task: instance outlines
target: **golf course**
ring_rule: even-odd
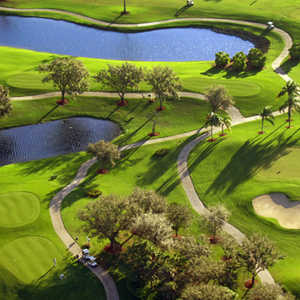
[[[264,299],[251,297],[252,286],[278,285],[285,300],[291,294],[300,300],[300,219],[300,103],[300,60],[292,57],[288,49],[300,43],[300,1],[290,0],[199,0],[189,6],[185,1],[89,0],[0,0],[0,32],[10,31],[6,41],[0,42],[0,94],[6,102],[0,104],[0,299],[15,300],[55,299],[59,300],[88,299],[110,300],[165,299],[191,299],[172,296],[165,298],[149,292],[158,280],[148,283],[143,294],[130,280],[134,278],[124,257],[135,244],[144,240],[135,229],[120,229],[119,241],[130,241],[117,253],[109,252],[113,241],[107,236],[89,228],[92,221],[86,221],[82,216],[84,210],[111,195],[126,200],[138,188],[147,191],[154,191],[166,200],[167,207],[175,203],[186,209],[190,220],[176,232],[174,239],[184,239],[186,235],[208,246],[211,260],[227,263],[225,243],[211,242],[212,234],[207,226],[206,215],[220,204],[228,213],[228,218],[222,221],[221,240],[231,239],[239,246],[256,234],[266,237],[278,251],[278,258],[265,266],[255,274],[255,285],[252,270],[239,266],[233,286],[226,285],[219,279],[205,283],[223,285],[232,293],[229,299]],[[217,67],[217,60],[189,59],[188,51],[206,50],[207,44],[194,41],[182,60],[179,55],[190,45],[179,40],[176,47],[158,34],[172,34],[170,29],[205,29],[226,41],[226,37],[234,38],[228,48],[241,47],[246,42],[261,50],[264,65],[259,70],[250,65],[250,56],[245,55],[245,65],[239,72],[234,69],[234,54],[229,57],[223,68]],[[107,160],[91,149],[90,133],[81,119],[112,121],[120,133],[104,139],[117,148],[116,160]],[[72,84],[65,90],[50,77],[51,62],[70,59],[76,62],[85,81],[72,95]],[[124,94],[106,80],[104,70],[117,68],[122,65],[136,68],[134,72],[142,74],[137,85],[129,86]],[[171,70],[176,88],[167,90],[162,97],[155,88],[151,76],[155,77],[155,70]],[[65,29],[70,27],[75,31],[70,43],[82,43],[83,56],[70,54],[64,44]],[[214,109],[209,96],[209,91],[220,86],[228,95],[228,104]],[[27,126],[48,125],[60,119],[57,133],[32,135]],[[153,59],[149,50],[149,60],[139,60],[139,54],[145,41],[153,46],[158,56],[164,51],[169,58]],[[79,40],[89,34],[87,30],[96,36],[99,30],[118,43],[101,47],[101,38],[86,43]],[[37,41],[38,50],[31,45],[34,32],[23,33],[21,23],[30,20],[33,29],[43,32]],[[54,156],[36,152],[38,142],[48,149],[53,144],[61,155]],[[96,259],[96,268],[85,261],[82,251],[86,246]],[[102,58],[101,48],[106,48],[110,56],[109,47],[115,47],[120,58]],[[14,158],[17,151],[25,151],[24,132],[32,147],[18,161]],[[30,46],[11,46],[18,40],[28,41]],[[47,32],[40,29],[43,20],[50,23]],[[43,48],[49,41],[57,47],[50,51]],[[186,31],[187,39],[193,40],[193,32]],[[93,42],[97,47],[99,54],[93,56]],[[94,125],[94,131],[105,130],[99,125]],[[173,51],[178,53],[178,59],[172,59]],[[249,288],[246,283],[252,276],[252,284]],[[128,53],[137,59],[126,59]],[[194,299],[216,299],[203,296]],[[150,40],[144,33],[154,34]],[[123,45],[129,45],[127,50],[122,52]],[[171,251],[168,258],[177,256]],[[92,191],[99,193],[93,199]],[[149,256],[152,263],[156,255]],[[157,292],[162,287],[157,283]]]

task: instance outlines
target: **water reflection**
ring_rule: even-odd
[[[93,143],[101,139],[109,141],[119,135],[121,129],[114,123],[109,121],[90,118],[69,118],[71,119],[53,121],[41,124],[25,126],[3,130],[0,130],[0,165],[7,165],[5,164],[34,160],[73,152],[77,152],[86,149],[88,143]]]
[[[216,52],[221,51],[226,51],[232,56],[239,51],[243,51],[246,53],[254,46],[251,42],[243,40],[237,37],[214,32],[208,29],[190,28],[174,28],[162,29],[136,33],[124,33],[102,30],[61,21],[38,18],[30,18],[11,16],[0,16],[0,45],[22,48],[61,54],[66,54],[76,56],[101,58],[106,59],[152,61],[186,61],[213,60]]]

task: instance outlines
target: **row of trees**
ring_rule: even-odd
[[[106,238],[111,242],[105,249],[115,257],[111,260],[126,267],[122,269],[126,276],[130,286],[141,299],[189,299],[233,300],[236,296],[238,273],[242,270],[247,270],[251,275],[250,286],[254,285],[257,274],[274,264],[280,257],[273,245],[265,238],[255,235],[244,241],[239,245],[230,238],[220,234],[223,223],[228,217],[227,211],[220,207],[213,208],[205,218],[205,224],[212,235],[222,237],[220,245],[223,249],[224,255],[223,260],[217,260],[212,254],[211,245],[203,238],[198,240],[191,236],[177,235],[181,228],[185,228],[192,220],[192,216],[189,210],[180,204],[168,204],[164,198],[154,192],[136,189],[132,194],[124,198],[112,195],[103,197],[90,203],[79,212],[79,217],[84,223],[83,229],[91,235],[100,239]],[[274,296],[265,299],[276,299],[280,295],[285,299],[291,299],[277,286],[271,288],[258,285],[244,297],[248,299],[259,299],[266,294],[271,294]]]
[[[118,93],[120,97],[119,106],[126,105],[125,94],[133,90],[137,91],[142,81],[150,85],[152,91],[160,103],[159,110],[163,109],[162,103],[171,95],[174,99],[179,99],[178,92],[181,88],[178,76],[169,67],[155,66],[150,71],[127,62],[119,66],[108,65],[106,69],[101,70],[92,78],[106,88],[110,88]],[[90,75],[82,62],[72,57],[58,57],[48,63],[42,64],[38,67],[38,71],[47,73],[42,82],[52,82],[55,88],[57,88],[61,91],[62,105],[65,101],[65,94],[72,96],[78,95],[88,90],[89,79]]]
[[[256,48],[252,48],[247,55],[242,52],[239,52],[234,55],[232,59],[231,60],[229,54],[223,51],[219,52],[215,54],[215,64],[217,68],[223,69],[229,66],[230,66],[232,70],[236,72],[240,72],[246,70],[247,66],[249,68],[260,70],[264,67],[266,59],[266,58],[264,54],[260,49]]]

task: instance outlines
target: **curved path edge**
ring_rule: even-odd
[[[54,196],[50,203],[50,214],[54,229],[63,242],[72,254],[81,256],[81,250],[79,246],[73,239],[67,231],[64,225],[61,214],[61,206],[63,199],[79,185],[84,179],[90,167],[96,162],[95,157],[82,164],[77,173],[73,181]],[[155,22],[136,24],[114,24],[102,21],[70,12],[52,9],[19,9],[4,7],[0,7],[0,11],[17,12],[27,11],[30,12],[51,12],[64,14],[79,18],[103,26],[129,28],[129,27],[138,28],[185,21],[194,21],[223,22],[266,28],[265,24],[253,22],[216,18],[187,18],[173,19]],[[201,215],[206,214],[208,211],[199,198],[194,188],[188,169],[188,157],[193,148],[202,140],[206,138],[205,134],[198,137],[185,146],[179,154],[177,162],[178,170],[181,181],[185,191],[194,209]],[[278,28],[274,28],[273,31],[277,32],[283,40],[285,44],[284,48],[278,57],[272,62],[272,67],[279,76],[286,81],[292,80],[279,66],[288,54],[288,50],[293,44],[291,37],[288,33]],[[115,283],[106,270],[99,267],[90,270],[102,281],[106,294],[108,300],[119,300],[118,292]],[[192,135],[199,132],[198,130],[174,136],[147,141],[125,146],[120,150],[124,150],[143,145],[162,142]],[[224,230],[236,239],[239,243],[246,238],[239,230],[228,223],[224,223]],[[40,99],[59,95],[59,93],[49,93],[47,94],[24,97],[12,97],[11,100],[29,100]],[[276,283],[267,269],[265,270],[259,274],[262,283]],[[240,124],[258,119],[258,116],[247,118],[240,118],[232,120],[234,125]],[[100,95],[92,92],[86,94],[90,96]],[[199,94],[197,98],[203,99],[203,95]],[[194,93],[189,93],[189,97],[194,97]]]

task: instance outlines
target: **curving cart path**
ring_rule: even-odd
[[[83,181],[90,167],[96,162],[95,157],[82,164],[78,171],[76,176],[72,182],[64,188],[51,200],[50,207],[50,214],[53,225],[56,232],[72,254],[81,256],[81,250],[79,246],[73,239],[64,226],[61,214],[61,206],[63,199]],[[224,22],[266,28],[268,25],[254,22],[224,19],[200,18],[182,18],[148,23],[134,24],[114,24],[102,21],[78,14],[61,10],[51,9],[20,9],[4,7],[0,7],[0,11],[13,12],[52,12],[72,16],[102,26],[116,28],[120,27],[125,28],[145,28],[150,26],[187,21],[195,21]],[[207,209],[199,198],[194,188],[188,169],[188,157],[193,148],[202,140],[206,138],[207,133],[196,138],[183,148],[178,157],[177,163],[180,179],[186,193],[194,209],[201,215],[209,213]],[[281,63],[288,54],[288,50],[292,45],[292,40],[288,33],[278,28],[272,29],[279,34],[285,43],[284,49],[272,64],[272,68],[283,80],[287,81],[292,80],[280,67]],[[108,272],[99,267],[90,270],[100,279],[103,284],[108,300],[119,300],[118,292],[115,284]],[[120,150],[125,150],[139,146],[168,141],[193,135],[201,132],[197,130],[177,135],[133,144],[122,147]],[[235,107],[230,107],[228,111],[233,120],[233,125],[240,124],[258,119],[259,116],[244,118]],[[233,226],[226,222],[223,229],[240,243],[247,237]],[[60,95],[55,92],[40,95],[21,97],[12,97],[11,100],[19,101],[30,100],[36,100]],[[275,284],[274,280],[267,269],[259,274],[261,282]],[[117,93],[101,92],[86,92],[85,96],[117,97]],[[206,99],[203,95],[195,93],[182,92],[180,96],[202,99]],[[130,97],[135,98],[145,98],[144,93],[129,93]],[[280,114],[277,111],[276,115]]]

